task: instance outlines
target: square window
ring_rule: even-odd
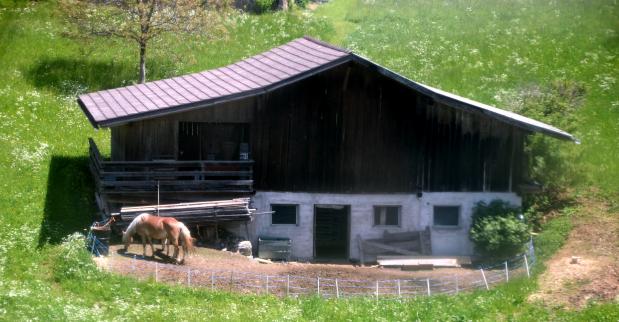
[[[459,226],[459,220],[460,206],[434,206],[433,224],[434,226],[457,227]]]
[[[298,217],[297,215],[298,209],[298,205],[290,204],[271,204],[271,210],[273,211],[272,216],[272,225],[297,225],[297,221]]]
[[[400,226],[400,214],[401,206],[374,206],[374,226]]]

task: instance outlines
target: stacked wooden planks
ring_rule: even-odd
[[[416,269],[430,269],[436,267],[460,267],[463,265],[471,265],[471,258],[467,256],[395,256],[378,256],[377,259],[378,264],[383,267],[398,268],[403,270]]]
[[[255,213],[255,209],[251,209],[249,205],[250,198],[235,198],[237,199],[199,202],[182,203],[159,205],[122,207],[119,214],[123,222],[127,223],[133,220],[137,216],[143,213],[148,213],[168,217],[173,217],[187,224],[201,224],[234,221],[250,221],[253,213]]]

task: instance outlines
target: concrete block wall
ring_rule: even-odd
[[[365,239],[372,238],[380,238],[386,230],[390,232],[401,232],[424,229],[429,225],[432,230],[432,247],[434,255],[472,255],[473,247],[467,236],[471,221],[471,211],[476,202],[497,199],[505,200],[515,205],[521,205],[521,198],[514,193],[479,193],[457,192],[438,192],[426,193],[420,198],[413,194],[349,194],[303,193],[258,191],[252,199],[257,212],[270,212],[270,204],[298,204],[298,225],[271,225],[271,214],[257,214],[250,225],[250,237],[256,249],[259,236],[291,238],[292,242],[292,258],[297,259],[311,259],[314,255],[313,239],[314,211],[315,205],[350,205],[350,258],[359,259],[359,252],[357,240],[358,235]],[[457,228],[442,228],[432,227],[434,205],[455,205],[461,207],[460,224]],[[388,205],[401,206],[401,218],[399,226],[374,226],[373,206]]]

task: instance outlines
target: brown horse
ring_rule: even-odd
[[[131,223],[123,234],[123,242],[125,245],[124,251],[126,252],[134,234],[140,235],[142,240],[144,257],[146,257],[146,241],[150,242],[153,258],[155,253],[155,249],[152,242],[152,239],[168,240],[169,243],[175,247],[173,256],[176,261],[180,263],[184,261],[185,256],[193,250],[193,240],[188,229],[183,223],[176,220],[176,218],[155,216],[145,213],[136,217]],[[183,258],[180,262],[178,259],[179,251],[179,238],[183,248]]]

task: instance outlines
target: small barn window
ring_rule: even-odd
[[[460,206],[434,206],[433,223],[434,226],[449,227],[458,227],[459,225],[460,210]]]
[[[272,225],[297,225],[298,221],[298,205],[290,204],[271,204],[271,210],[273,211],[272,216]]]
[[[400,218],[401,206],[374,206],[374,226],[400,226]]]

